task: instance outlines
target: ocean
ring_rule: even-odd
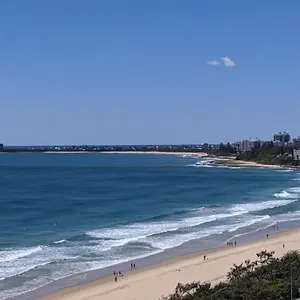
[[[168,257],[168,253],[179,254],[182,249],[187,249],[191,252],[226,245],[227,241],[249,236],[266,228],[283,227],[287,222],[300,220],[300,177],[299,170],[291,170],[260,168],[246,168],[212,167],[206,164],[210,159],[179,155],[74,153],[75,154],[29,154],[0,154],[0,299],[7,299],[48,284],[64,277],[88,271],[162,254]]]

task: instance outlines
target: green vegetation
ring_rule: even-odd
[[[293,147],[279,147],[274,145],[273,142],[267,142],[262,147],[258,147],[254,148],[250,151],[238,154],[236,159],[239,160],[249,161],[253,161],[258,163],[274,165],[295,166],[299,166],[299,161],[295,160],[292,155],[293,151]]]
[[[255,299],[272,300],[281,300],[296,299],[299,295],[298,289],[300,286],[300,255],[298,251],[293,251],[288,253],[281,258],[274,258],[274,252],[263,251],[257,254],[257,260],[253,262],[247,260],[243,263],[239,265],[235,265],[227,275],[228,281],[220,283],[214,286],[208,283],[195,282],[184,285],[179,283],[176,288],[174,293],[161,299],[165,300],[251,300]]]
[[[236,151],[235,150],[230,144],[230,143],[225,144],[221,143],[217,152],[216,151],[216,155],[223,156],[229,156],[236,155]]]

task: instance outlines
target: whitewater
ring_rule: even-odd
[[[0,243],[0,299],[7,299],[48,284],[56,280],[83,272],[108,267],[116,264],[159,256],[178,255],[186,251],[190,252],[226,245],[227,240],[233,240],[276,227],[285,229],[290,222],[300,220],[300,171],[291,170],[206,167],[211,160],[194,157],[177,155],[99,154],[66,154],[62,155],[48,154],[9,154],[0,156],[0,226],[1,230]]]

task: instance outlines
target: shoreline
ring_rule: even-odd
[[[76,153],[80,154],[85,153],[90,153],[109,154],[142,154],[151,155],[149,154],[158,155],[183,155],[190,156],[205,157],[209,156],[208,153],[200,152],[171,152],[151,151],[101,151],[73,151],[75,152],[69,151],[44,151],[46,152],[41,152],[39,153],[54,154],[71,154]]]
[[[288,169],[292,168],[288,166],[276,165],[263,164],[255,162],[249,161],[238,160],[232,159],[228,160],[224,159],[225,160],[221,160],[213,162],[211,165],[216,166],[220,166],[220,167],[224,166],[229,167],[237,167],[256,168],[262,168],[281,169]]]
[[[300,245],[299,228],[283,232],[270,234],[269,238],[265,237],[255,241],[242,243],[235,246],[225,246],[220,248],[201,251],[163,260],[160,263],[138,269],[128,271],[123,273],[124,277],[119,278],[118,282],[114,282],[113,276],[108,276],[91,282],[63,288],[49,295],[37,298],[43,300],[53,300],[59,298],[63,300],[76,300],[99,299],[108,300],[119,299],[130,300],[134,299],[139,300],[158,300],[162,295],[166,296],[174,291],[178,282],[185,283],[189,283],[194,281],[209,282],[213,284],[226,280],[226,276],[233,264],[242,262],[246,259],[256,260],[256,254],[262,250],[275,251],[275,256],[281,256],[291,250],[300,250]],[[203,260],[204,255],[208,256],[208,260]],[[285,249],[281,246],[285,244]]]
[[[98,284],[111,283],[112,278],[111,273],[112,275],[112,271],[111,271],[107,273],[106,271],[106,278],[104,274],[104,277],[102,272],[100,271],[104,269],[105,268],[100,268],[102,269],[98,269],[98,273],[92,271],[88,271],[69,276],[68,280],[63,280],[67,278],[68,277],[61,278],[48,284],[46,284],[53,287],[52,291],[51,292],[48,288],[48,293],[46,285],[42,287],[38,288],[40,293],[40,296],[49,295],[51,296],[53,292],[56,293],[55,290],[62,290],[69,289],[68,286],[72,286],[75,288],[76,286],[81,288],[81,287],[85,288],[85,287],[90,281],[92,285],[92,282],[98,282]],[[194,252],[199,251],[194,255],[198,256],[199,261],[200,260],[204,253],[213,253],[219,249],[215,248],[220,246],[215,246],[211,247],[207,245],[205,241],[200,243],[203,244],[199,247],[201,248],[194,247],[193,253]],[[127,274],[131,275],[132,274],[139,273],[141,277],[141,272],[145,275],[144,271],[148,270],[148,269],[138,262],[137,266],[138,268],[137,270],[131,271],[128,272],[128,264],[130,264],[130,260],[129,259],[129,263],[125,263],[125,268],[120,268],[121,272],[126,271],[124,274],[127,280]],[[160,261],[164,261],[163,262],[162,264],[158,264],[159,259],[156,258],[156,262],[151,258],[148,259],[153,262],[148,265],[152,265],[156,271],[156,267],[162,266],[166,267],[165,263],[169,262],[174,260],[169,258],[173,256],[166,257],[166,256]],[[187,255],[182,256],[182,252],[179,251],[179,254],[178,251],[175,259],[177,263],[177,257],[180,261],[180,259],[184,259],[185,257],[189,257],[191,256]],[[34,294],[32,289],[32,292],[27,292],[25,293],[27,297],[27,295],[31,294],[31,297],[27,298],[26,299],[37,299],[37,297],[33,297]],[[203,245],[208,248],[214,248],[209,250],[204,251],[200,251],[198,250],[203,249]],[[111,269],[116,267],[118,271],[119,269],[119,264],[109,268]],[[61,274],[62,276],[66,276],[68,272],[64,272],[66,273]],[[188,247],[190,246],[185,243],[185,248],[190,248]],[[19,299],[24,299],[26,298],[19,296],[18,300]],[[166,251],[173,253],[173,249]],[[240,238],[233,237],[233,242],[236,238],[237,240]],[[178,155],[178,153],[170,153],[173,155]],[[123,295],[119,295],[116,297],[120,297],[123,298]],[[90,274],[94,274],[94,277],[88,275]],[[229,159],[234,160],[234,156]],[[98,274],[98,278],[96,278],[95,274]],[[220,248],[219,250],[224,250],[224,248]],[[169,274],[169,271],[164,270],[164,272],[168,272]],[[145,152],[140,153],[145,155]],[[228,157],[226,162],[229,162]],[[238,242],[239,246],[242,243]],[[171,273],[170,277],[174,276]],[[132,297],[127,299],[132,300]],[[245,240],[243,241],[248,241],[248,238]],[[207,159],[203,159],[204,162]],[[265,235],[261,235],[262,238]],[[84,298],[78,298],[80,300]],[[176,284],[175,284],[173,288],[174,289]],[[122,282],[124,281],[122,277]],[[152,159],[156,159],[155,157]],[[147,260],[148,258],[144,258]],[[236,253],[232,254],[235,255]],[[249,162],[246,163],[249,164]],[[245,234],[248,235],[248,233]],[[110,300],[109,297],[108,300]],[[225,157],[224,160],[226,159]],[[251,161],[250,164],[252,163]],[[256,164],[255,165],[257,168]],[[101,298],[102,300],[102,295]],[[56,298],[51,298],[54,299]],[[69,298],[72,299],[74,298]]]
[[[204,152],[176,152],[154,151],[18,151],[14,152],[6,151],[2,151],[0,154],[15,154],[19,153],[28,154],[130,154],[161,155],[178,155],[203,158],[201,157],[215,157],[215,155],[206,153]]]
[[[198,260],[198,264],[203,262],[203,255],[208,255],[210,259],[214,255],[225,252],[229,250],[240,249],[240,247],[255,245],[262,242],[268,242],[276,237],[282,237],[286,242],[289,235],[295,232],[299,235],[295,237],[299,243],[299,246],[290,249],[300,249],[300,240],[299,236],[300,230],[300,220],[291,220],[291,221],[280,223],[279,228],[275,229],[274,224],[251,232],[239,234],[223,240],[213,244],[207,244],[206,240],[202,241],[198,240],[191,241],[181,246],[170,249],[165,252],[131,260],[102,268],[98,268],[62,277],[46,284],[26,291],[18,295],[4,298],[10,300],[31,300],[35,299],[50,300],[61,298],[67,300],[91,300],[100,298],[104,300],[122,299],[131,300],[133,299],[140,300],[148,299],[144,297],[137,297],[133,298],[133,295],[129,295],[128,298],[124,298],[122,293],[111,298],[104,297],[104,295],[92,297],[86,297],[87,294],[93,293],[95,287],[101,287],[107,289],[107,285],[115,284],[111,286],[114,290],[116,286],[114,280],[113,271],[121,270],[124,275],[118,283],[121,284],[130,279],[130,285],[138,281],[146,285],[149,283],[143,280],[151,276],[151,282],[156,279],[152,271],[163,273],[167,275],[162,279],[167,281],[169,285],[169,294],[174,290],[178,282],[190,282],[199,280],[203,281],[211,281],[216,282],[211,278],[220,277],[219,273],[210,278],[204,277],[206,278],[199,277],[199,269],[193,273],[193,278],[182,277],[174,279],[174,274],[166,269],[168,266],[181,265],[193,258]],[[226,241],[237,241],[237,247],[226,247]],[[231,265],[227,265],[228,269],[222,271],[226,275],[233,263],[237,263],[239,258],[237,256]],[[130,271],[130,263],[136,263],[137,268]],[[77,296],[76,290],[83,291],[85,293]],[[160,299],[154,295],[149,300]],[[105,292],[105,295],[114,292],[109,290]],[[139,274],[137,278],[130,277],[135,274]],[[266,234],[269,234],[269,239],[266,240]],[[237,254],[233,251],[232,256]],[[212,271],[209,267],[208,271]],[[92,290],[88,289],[92,286]],[[218,270],[217,267],[214,271]]]
[[[276,169],[288,168],[290,167],[287,167],[279,165],[273,165],[263,164],[255,162],[249,161],[243,161],[235,160],[235,163],[233,163],[234,166],[247,167],[260,167]]]
[[[159,155],[179,155],[189,157],[194,157],[203,158],[208,157],[215,158],[219,158],[219,160],[208,164],[209,165],[217,167],[223,167],[221,166],[230,167],[259,168],[286,169],[298,169],[297,167],[281,165],[263,164],[252,161],[236,160],[236,157],[229,157],[219,156],[203,152],[176,152],[154,151],[40,151],[8,152],[4,151],[0,153],[0,154],[19,153],[24,153],[35,154],[35,153],[48,154],[97,154],[95,153],[102,154],[124,154]]]

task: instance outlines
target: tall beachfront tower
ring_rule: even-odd
[[[274,137],[273,139],[276,144],[283,145],[290,142],[291,141],[291,137],[289,133],[287,132],[280,132],[275,134],[274,133]]]

